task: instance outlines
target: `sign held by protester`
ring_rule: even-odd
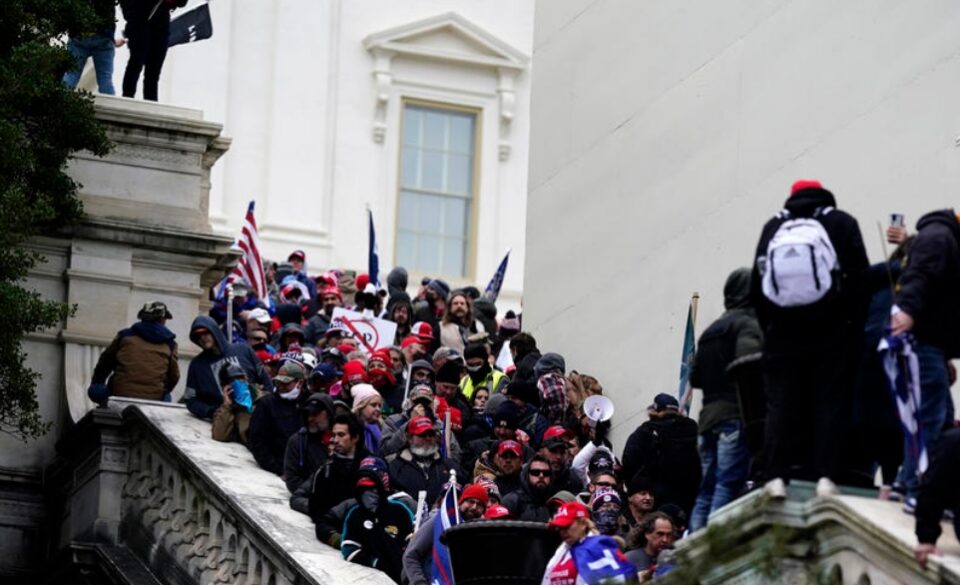
[[[336,307],[332,312],[330,327],[339,327],[348,332],[350,336],[357,340],[361,348],[369,352],[392,345],[396,334],[396,323],[378,318],[366,316],[358,312]]]

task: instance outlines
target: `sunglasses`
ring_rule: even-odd
[[[549,476],[550,474],[550,470],[542,469],[530,469],[529,471],[529,475],[532,476]]]

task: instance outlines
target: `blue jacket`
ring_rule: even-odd
[[[273,392],[272,380],[251,347],[245,344],[229,345],[217,324],[210,316],[199,316],[192,322],[190,339],[197,344],[193,331],[198,328],[205,328],[211,332],[219,351],[206,350],[192,359],[189,365],[185,391],[182,399],[189,411],[199,418],[211,419],[215,410],[222,404],[222,392],[219,380],[219,371],[225,363],[232,362],[243,368],[250,383],[262,385],[264,392]]]

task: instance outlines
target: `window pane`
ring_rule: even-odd
[[[402,151],[401,158],[401,186],[417,188],[419,184],[418,178],[419,158],[420,153],[416,148],[405,146]]]
[[[410,233],[402,230],[398,232],[396,256],[396,264],[399,266],[404,266],[413,268],[417,266],[417,262],[416,237]]]
[[[444,160],[444,156],[441,152],[425,151],[421,151],[421,158],[422,164],[419,188],[436,191],[443,191]]]
[[[469,200],[457,198],[446,198],[444,209],[444,223],[442,231],[444,235],[462,238],[466,236],[466,214]]]
[[[450,193],[469,194],[471,190],[471,180],[472,176],[471,159],[468,155],[451,154],[447,156],[448,165],[447,186],[446,191]]]
[[[421,235],[419,239],[419,260],[416,264],[420,270],[428,274],[437,274],[441,273],[440,256],[440,249],[442,244],[442,240],[439,236],[425,235]]]
[[[420,204],[418,230],[423,233],[440,234],[441,232],[442,200],[440,197],[419,195]]]
[[[418,226],[417,215],[417,211],[418,195],[410,193],[402,192],[400,198],[400,202],[398,212],[398,230],[416,230]]]
[[[421,146],[427,148],[441,150],[446,149],[446,130],[447,114],[442,112],[434,111],[426,111],[424,114],[424,136]]]
[[[422,122],[423,112],[413,107],[406,106],[404,116],[404,122],[403,144],[408,145],[416,145],[420,143],[420,131]]]
[[[473,131],[474,116],[461,114],[456,114],[451,117],[451,125],[450,130],[451,134],[449,150],[454,152],[466,154],[472,153],[474,140]]]
[[[461,276],[465,274],[464,252],[465,248],[464,240],[457,238],[447,238],[444,240],[443,253],[443,264],[441,269],[443,274]]]

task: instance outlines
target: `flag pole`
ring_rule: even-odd
[[[696,324],[698,307],[700,296],[698,292],[694,291],[692,294],[690,306],[691,306],[691,321],[695,328]]]

